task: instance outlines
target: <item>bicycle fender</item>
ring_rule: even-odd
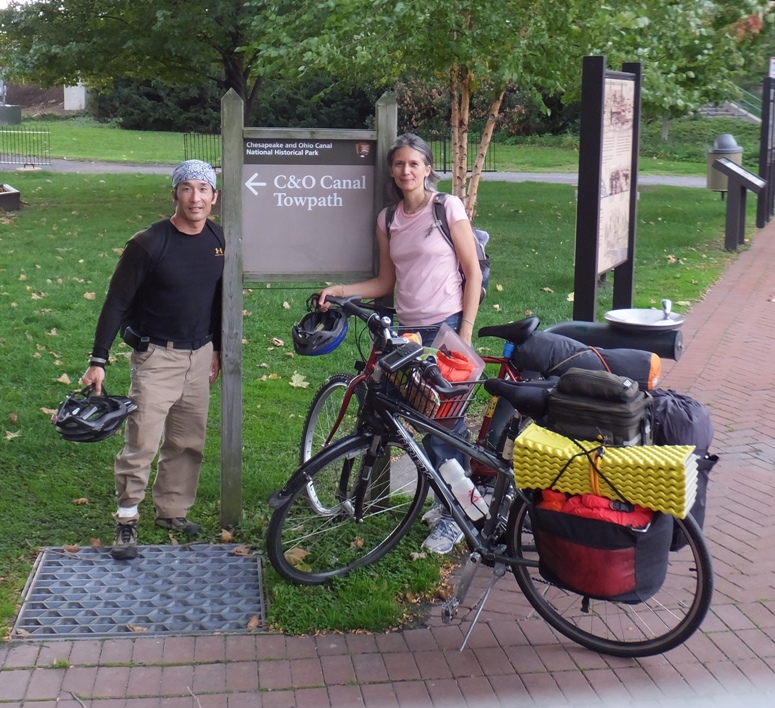
[[[330,463],[334,459],[349,452],[355,453],[372,442],[373,435],[358,433],[354,433],[341,439],[317,453],[294,472],[282,487],[271,495],[268,501],[268,505],[275,510],[282,507],[299,489],[310,482],[314,472]]]

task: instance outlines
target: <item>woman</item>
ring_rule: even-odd
[[[388,234],[385,208],[379,213],[377,221],[377,238],[379,250],[379,269],[377,277],[359,283],[326,287],[320,294],[320,304],[324,305],[327,296],[373,298],[394,294],[398,320],[402,326],[420,332],[425,346],[432,342],[444,321],[470,345],[479,302],[481,277],[472,228],[461,199],[450,196],[443,202],[454,247],[453,251],[435,221],[432,202],[439,176],[433,169],[432,153],[427,143],[409,132],[399,137],[388,152],[387,158],[392,196],[397,204]],[[423,545],[437,553],[448,553],[463,534],[451,518],[445,513],[431,515],[439,518]],[[431,462],[437,465],[453,455],[445,453],[439,441],[425,441]],[[457,261],[465,274],[465,289]]]

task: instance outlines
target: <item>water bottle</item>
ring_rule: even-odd
[[[488,506],[471,480],[465,475],[465,471],[456,459],[449,459],[440,464],[439,471],[466,513],[471,520],[475,521],[483,517],[488,512]]]

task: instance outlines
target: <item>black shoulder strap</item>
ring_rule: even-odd
[[[448,194],[439,192],[434,195],[433,199],[434,225],[437,226],[454,251],[455,250],[454,243],[452,239],[446,215],[445,202]]]
[[[386,209],[385,217],[386,229],[386,234],[389,241],[390,239],[390,227],[395,216],[395,213],[397,208],[397,204],[390,204]]]

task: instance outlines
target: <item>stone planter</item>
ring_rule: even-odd
[[[7,184],[2,184],[0,187],[0,209],[8,211],[20,210],[21,206],[20,197],[20,192]]]

